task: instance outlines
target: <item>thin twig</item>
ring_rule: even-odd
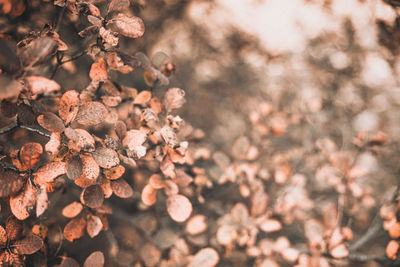
[[[75,60],[79,58],[87,53],[86,49],[85,51],[83,51],[69,58],[62,61],[61,61],[60,65],[62,65],[67,62],[69,62]]]
[[[43,136],[50,138],[52,136],[48,133],[44,132],[40,129],[29,126],[24,125],[20,125],[19,124],[20,128],[25,129],[29,131],[34,132]]]
[[[349,247],[350,253],[354,252],[363,247],[363,246],[374,238],[375,238],[378,233],[382,230],[382,220],[379,215],[373,220],[375,220],[374,224],[370,227],[368,228],[367,232],[356,241]]]

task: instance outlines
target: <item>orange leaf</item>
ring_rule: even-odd
[[[86,221],[83,217],[81,217],[73,219],[65,226],[64,231],[64,236],[68,241],[72,242],[76,239],[77,239],[81,238],[84,234],[85,233]]]
[[[146,90],[142,90],[144,91],[139,92],[137,96],[135,98],[133,103],[135,104],[144,105],[149,102],[152,96],[151,92]]]
[[[46,185],[40,185],[40,191],[37,195],[36,212],[36,216],[38,217],[42,215],[46,210],[47,209],[49,204],[48,197],[46,189]]]
[[[186,225],[185,231],[192,235],[196,235],[201,233],[205,231],[207,228],[206,216],[198,214],[189,219]]]
[[[125,167],[121,165],[118,165],[118,166],[108,169],[104,170],[103,172],[106,178],[111,180],[115,180],[121,177],[125,172]]]
[[[40,156],[42,155],[43,151],[41,144],[37,143],[27,143],[21,148],[19,156],[21,162],[26,169],[30,169],[34,167],[40,160]]]
[[[153,205],[156,202],[157,198],[157,189],[155,189],[149,184],[147,184],[143,189],[142,191],[141,198],[144,204],[148,205],[149,206]]]
[[[386,251],[386,256],[393,260],[397,259],[397,256],[400,245],[399,245],[398,241],[392,240],[387,244]]]
[[[63,174],[66,172],[65,164],[66,163],[62,162],[52,161],[54,162],[50,162],[43,166],[38,169],[34,174],[35,183],[39,184],[43,184],[53,182],[54,179]]]
[[[104,61],[105,60],[101,58],[92,64],[89,75],[92,81],[97,82],[103,82],[108,79],[107,74],[107,69],[106,62]]]
[[[23,232],[23,225],[22,221],[19,220],[12,215],[8,217],[6,223],[6,234],[7,239],[12,241],[16,240],[20,238]]]
[[[188,198],[182,195],[178,194],[174,195],[169,196],[166,203],[167,207],[167,211],[170,216],[173,220],[178,222],[182,222],[188,219],[192,211],[192,205]]]
[[[79,94],[77,91],[73,90],[68,90],[70,91],[65,92],[61,98],[59,104],[59,114],[60,116],[65,122],[67,124],[74,120],[79,110],[79,105],[80,101],[79,98]]]
[[[20,220],[24,220],[28,218],[30,214],[27,210],[31,208],[35,205],[36,201],[36,194],[37,192],[35,187],[29,183],[27,183],[25,189],[16,196],[14,197],[10,197],[10,207],[12,212],[16,218]]]
[[[76,178],[75,183],[79,186],[84,188],[89,186],[95,183],[100,173],[100,169],[98,165],[90,154],[81,154],[80,156],[82,163],[82,172],[81,176],[77,179]]]
[[[76,201],[73,202],[63,208],[62,213],[63,216],[67,218],[73,218],[77,216],[82,210],[83,208],[82,204]]]

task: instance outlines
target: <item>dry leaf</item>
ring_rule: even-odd
[[[101,219],[97,216],[90,214],[88,214],[87,217],[87,223],[86,227],[88,235],[92,238],[98,235],[103,228],[103,225]]]
[[[58,116],[53,113],[49,112],[45,112],[37,117],[37,120],[40,126],[47,130],[51,132],[55,132],[60,133],[64,131],[65,127],[63,122]]]
[[[98,164],[96,162],[91,154],[81,154],[80,156],[82,163],[82,172],[81,176],[77,179],[75,180],[75,184],[76,184],[81,187],[85,188],[93,184],[97,181],[97,177],[99,176],[100,172],[100,168]]]
[[[86,259],[83,265],[83,267],[100,267],[104,266],[105,258],[104,259],[104,254],[100,251],[96,251],[92,253],[86,258]]]
[[[82,204],[76,201],[73,202],[63,208],[62,213],[63,216],[67,218],[73,218],[77,216],[82,210],[83,208]]]
[[[70,122],[74,120],[79,110],[79,105],[80,101],[79,98],[79,94],[77,91],[73,90],[68,90],[70,91],[65,92],[61,98],[59,102],[59,114],[61,118],[65,121],[65,124],[69,124]]]
[[[182,195],[178,194],[174,195],[169,196],[166,202],[167,210],[168,213],[173,220],[178,222],[182,222],[188,219],[192,211],[192,205],[188,198]]]
[[[211,248],[203,248],[194,255],[188,266],[189,267],[213,267],[217,265],[219,261],[219,256],[215,249]]]
[[[0,168],[0,197],[7,197],[11,195],[13,195],[19,192],[23,186],[25,182],[25,178],[19,175],[16,171],[7,169],[8,170],[4,170]]]
[[[37,195],[36,210],[36,216],[38,217],[42,215],[47,209],[49,204],[48,197],[46,189],[46,185],[40,185],[40,189]]]
[[[103,104],[99,102],[94,101],[92,102],[87,102],[80,106],[79,111],[75,119],[77,122],[83,125],[90,126],[96,125],[104,121],[108,112],[106,108]]]
[[[399,241],[392,240],[391,239],[387,245],[386,249],[386,253],[387,257],[388,257],[393,260],[396,260],[397,258],[398,251],[400,246],[398,242]]]
[[[143,189],[141,195],[142,202],[147,205],[149,206],[154,205],[157,199],[157,189],[153,188],[150,184],[147,184]]]
[[[43,240],[38,236],[34,235],[30,235],[20,240],[15,241],[13,244],[15,248],[16,253],[24,255],[29,255],[34,253],[38,251],[43,245]]]
[[[5,99],[13,99],[17,97],[22,89],[24,88],[23,84],[12,78],[2,73],[0,76],[0,100]]]
[[[6,244],[7,240],[7,235],[6,231],[3,226],[0,226],[0,245],[3,246]]]
[[[76,156],[69,159],[66,164],[66,173],[68,178],[74,181],[75,180],[79,178],[82,174],[83,164],[81,158]]]
[[[110,20],[107,24],[115,28],[116,31],[125,36],[131,38],[136,38],[140,37],[144,34],[145,28],[143,21],[138,17],[132,16],[134,17],[130,17],[120,12],[117,16]]]
[[[35,205],[36,201],[36,196],[37,192],[35,187],[29,183],[27,183],[24,190],[14,197],[10,197],[10,207],[12,212],[16,218],[20,220],[24,220],[28,218],[30,214],[29,214],[28,210],[29,210]]]
[[[45,151],[53,155],[55,155],[58,153],[61,143],[61,134],[59,133],[53,132],[50,137],[49,141],[46,143],[45,147]]]
[[[20,55],[21,61],[25,67],[33,66],[38,65],[48,60],[56,52],[57,48],[57,41],[51,38],[46,36],[47,37],[41,37],[34,40],[27,45],[22,51]]]
[[[198,214],[189,219],[186,225],[185,231],[192,235],[196,235],[201,233],[205,231],[207,229],[207,225],[206,216]]]
[[[23,232],[23,222],[11,215],[11,216],[8,217],[6,221],[6,227],[5,232],[6,230],[6,237],[7,239],[12,241],[16,240],[20,238]]]
[[[119,158],[117,152],[109,148],[105,148],[101,147],[97,148],[95,152],[93,153],[93,157],[100,167],[105,168],[111,168],[119,164]]]
[[[158,174],[154,174],[150,176],[149,180],[149,184],[155,189],[161,189],[165,187],[165,183],[161,176]]]
[[[185,102],[185,97],[184,99],[185,93],[186,92],[179,88],[169,88],[165,94],[164,96],[163,103],[167,111],[171,111],[171,110],[180,108]]]
[[[330,250],[330,254],[335,258],[343,258],[348,256],[349,254],[349,252],[347,248],[344,244],[341,244],[337,246]]]
[[[104,195],[101,186],[97,184],[95,184],[85,188],[82,192],[82,195],[81,202],[87,206],[91,208],[95,208],[100,207],[103,203],[104,199]]]
[[[97,61],[92,64],[89,75],[92,81],[95,82],[102,82],[106,81],[108,77],[107,74],[107,69],[106,62],[101,58],[100,57]]]
[[[86,221],[83,217],[81,217],[73,219],[65,226],[64,231],[64,236],[68,241],[72,242],[76,239],[77,239],[81,238],[84,234],[85,233]]]
[[[146,90],[142,90],[144,91],[139,92],[137,96],[135,98],[133,104],[144,105],[150,101],[152,96],[151,92]]]
[[[60,264],[60,265],[56,266],[59,267],[80,267],[79,263],[75,260],[72,258],[64,256],[61,256],[62,260]]]
[[[37,143],[26,143],[21,149],[19,155],[20,160],[23,165],[24,169],[24,170],[31,169],[40,161],[40,156],[42,155],[43,151],[41,144]]]
[[[56,91],[59,91],[61,88],[59,84],[53,80],[51,80],[41,76],[29,76],[25,78],[27,79],[26,80],[29,88],[33,95],[42,94],[48,95]]]
[[[43,184],[53,182],[54,179],[63,174],[65,174],[66,170],[66,164],[63,162],[53,161],[55,162],[49,162],[45,165],[39,168],[34,174],[35,183],[39,184]]]
[[[129,0],[111,0],[108,7],[107,14],[109,14],[116,11],[123,11],[129,8],[130,3]]]
[[[103,172],[106,178],[111,180],[115,180],[121,177],[125,172],[125,167],[121,165],[115,167],[114,168],[106,169]]]
[[[121,198],[129,198],[133,196],[133,190],[131,187],[124,179],[120,178],[120,179],[111,181],[111,186],[113,193],[117,196]]]

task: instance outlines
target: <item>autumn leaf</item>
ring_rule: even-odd
[[[92,253],[86,258],[86,259],[83,265],[83,267],[100,267],[104,266],[105,258],[104,259],[104,254],[100,251],[96,251]]]
[[[117,196],[121,198],[129,198],[133,196],[133,190],[131,187],[124,179],[120,178],[120,179],[111,181],[111,186],[113,193]]]
[[[53,80],[51,80],[41,76],[30,76],[26,77],[27,84],[29,88],[33,95],[41,94],[48,95],[56,91],[59,91],[61,88],[59,84]]]
[[[107,74],[107,69],[106,62],[104,61],[105,60],[101,58],[92,64],[89,74],[89,75],[92,81],[97,82],[103,82],[108,79]]]
[[[82,195],[81,202],[87,206],[91,208],[95,208],[100,207],[103,203],[104,199],[104,195],[101,186],[97,184],[95,184],[88,187],[87,187],[82,191]]]
[[[64,236],[68,241],[72,242],[76,239],[77,239],[81,238],[84,234],[85,233],[86,221],[83,217],[81,217],[73,219],[65,226],[64,231]]]
[[[111,168],[119,164],[119,158],[117,153],[113,150],[108,148],[104,148],[100,147],[101,148],[97,148],[95,152],[93,153],[93,157],[99,166],[103,168]]]
[[[20,220],[24,220],[28,218],[30,214],[29,214],[28,210],[32,208],[36,203],[36,197],[37,191],[35,187],[29,183],[27,183],[24,190],[17,195],[13,197],[10,197],[10,207],[12,212],[16,218]]]
[[[130,38],[136,38],[140,37],[144,34],[145,28],[143,21],[139,17],[133,16],[131,17],[126,15],[120,12],[117,16],[110,20],[107,24],[114,28],[118,32],[123,35]]]
[[[211,248],[203,248],[194,255],[188,266],[189,267],[213,267],[217,265],[219,261],[219,256],[215,249]]]
[[[185,102],[185,97],[184,99],[185,93],[186,92],[179,88],[169,88],[165,94],[164,96],[163,103],[167,111],[171,111],[171,110],[180,108]]]
[[[64,131],[65,127],[63,122],[58,116],[53,113],[49,112],[45,112],[37,117],[37,120],[40,126],[41,126],[45,129],[51,132],[55,132],[60,133]]]
[[[38,236],[34,235],[30,235],[20,240],[15,241],[12,245],[12,247],[15,247],[15,251],[19,254],[24,255],[29,255],[34,253],[38,251],[43,245],[44,244],[42,239]]]
[[[24,184],[26,179],[18,174],[16,171],[8,169],[6,170],[0,168],[0,197],[7,197],[11,195],[13,195],[19,192],[22,188]]]
[[[181,222],[186,221],[189,217],[192,211],[192,205],[188,198],[182,195],[178,194],[174,195],[169,196],[166,202],[167,207],[167,211],[170,216],[173,220],[177,222]]]
[[[73,202],[63,208],[62,213],[63,216],[67,218],[73,218],[77,216],[82,210],[83,208],[82,204],[76,201]]]
[[[92,238],[98,235],[103,228],[103,225],[101,219],[97,216],[90,214],[88,214],[87,217],[87,223],[86,228],[88,235]]]
[[[83,125],[90,126],[96,125],[104,121],[106,116],[108,112],[106,108],[103,104],[99,102],[94,101],[92,102],[88,102],[83,104],[80,108],[75,120],[79,123]]]
[[[79,98],[79,94],[77,91],[73,90],[68,90],[70,91],[65,92],[61,98],[59,104],[59,114],[61,118],[65,121],[65,124],[69,124],[70,122],[74,120],[79,110],[79,105],[80,101]]]
[[[149,206],[153,205],[156,201],[157,199],[157,189],[153,188],[150,184],[147,184],[143,189],[141,194],[141,198],[144,204],[148,205]]]

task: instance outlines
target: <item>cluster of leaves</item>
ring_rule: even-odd
[[[71,220],[64,226],[63,237],[71,242],[84,236],[86,231],[91,239],[109,227],[107,215],[113,212],[111,207],[103,203],[114,194],[121,198],[132,198],[134,191],[127,179],[127,173],[142,168],[149,169],[152,173],[142,191],[141,198],[145,205],[150,206],[156,203],[157,192],[161,190],[166,194],[166,210],[173,221],[180,222],[186,221],[192,213],[192,203],[181,191],[194,180],[184,170],[194,163],[193,157],[187,156],[188,142],[183,140],[191,135],[193,131],[180,131],[184,120],[172,113],[184,104],[185,92],[179,88],[168,88],[162,98],[153,95],[151,90],[138,90],[111,80],[109,72],[116,71],[125,75],[140,67],[144,69],[144,79],[149,88],[159,84],[165,86],[169,84],[168,76],[174,73],[175,66],[164,53],[157,53],[151,61],[141,52],[131,56],[119,50],[119,37],[138,38],[144,34],[144,23],[140,18],[129,14],[130,0],[113,0],[109,2],[104,17],[98,7],[90,1],[80,1],[60,0],[53,3],[67,12],[84,17],[91,25],[78,34],[90,43],[84,53],[68,57],[69,46],[58,37],[57,28],[47,26],[39,32],[34,33],[15,44],[10,36],[0,40],[0,89],[1,111],[6,123],[1,132],[6,134],[17,129],[24,129],[25,136],[32,133],[48,137],[47,143],[27,142],[19,149],[13,149],[5,144],[1,147],[0,182],[0,197],[5,201],[1,211],[12,213],[1,233],[1,264],[22,264],[23,255],[35,253],[45,242],[37,235],[20,238],[23,227],[21,222],[33,216],[41,217],[51,204],[48,193],[63,190],[64,186],[80,188],[80,201],[73,201],[62,209],[62,215]],[[91,80],[88,86],[79,90],[65,90],[52,78],[59,67],[67,64],[86,53],[94,61],[88,74]],[[22,1],[5,1],[2,6],[2,12],[11,16],[20,16],[26,8]],[[86,259],[84,266],[102,266],[105,258],[101,252],[95,252]],[[60,266],[75,265],[74,259],[63,256]],[[44,70],[50,65],[53,69],[52,77],[45,77]],[[24,6],[23,11],[15,12],[19,4]],[[73,189],[67,189],[71,194],[71,199],[75,198]]]

